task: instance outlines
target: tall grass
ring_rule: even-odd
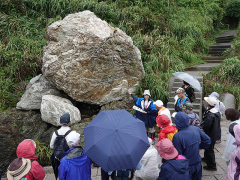
[[[200,57],[208,52],[208,44],[206,40],[214,33],[214,22],[218,22],[222,15],[222,2],[214,0],[199,0],[194,3],[190,1],[166,0],[157,1],[153,0],[115,0],[117,1],[108,0],[98,3],[97,0],[30,0],[2,0],[0,3],[0,38],[1,42],[0,47],[0,77],[1,81],[0,96],[0,109],[2,110],[15,105],[23,91],[18,91],[19,84],[23,84],[32,77],[40,73],[42,53],[43,46],[46,45],[45,33],[48,26],[55,21],[63,19],[68,14],[85,10],[89,10],[95,13],[98,17],[119,28],[132,37],[134,44],[140,49],[146,74],[138,90],[139,95],[145,89],[150,89],[154,99],[161,99],[166,103],[168,100],[168,80],[172,72],[183,71],[184,67],[199,63],[203,63]]]

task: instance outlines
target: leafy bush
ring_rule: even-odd
[[[239,81],[240,77],[240,60],[235,57],[233,58],[229,58],[223,61],[223,63],[219,66],[213,68],[211,72],[205,76],[204,77],[204,87],[203,85],[205,95],[209,95],[212,92],[217,92],[221,94],[224,93],[229,93],[233,94],[236,98],[236,107],[239,108],[240,106],[240,93],[239,89],[240,85]]]
[[[240,0],[231,0],[226,7],[226,15],[232,17],[240,18]]]
[[[51,161],[50,158],[53,152],[52,148],[51,150],[49,146],[49,145],[44,144],[37,140],[34,140],[36,144],[36,148],[35,153],[38,158],[39,165],[40,163],[42,166],[51,165]]]

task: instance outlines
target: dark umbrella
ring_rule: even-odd
[[[56,179],[57,180],[58,176],[58,168],[60,164],[60,161],[57,159],[55,157],[54,152],[50,158],[53,169],[54,174]]]
[[[102,111],[84,128],[85,144],[85,149],[86,155],[99,165],[105,172],[124,169],[135,169],[137,165],[148,148],[149,144],[146,132],[144,123],[125,110],[113,110],[109,111]]]

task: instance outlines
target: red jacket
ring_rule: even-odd
[[[37,157],[35,155],[35,147],[33,143],[29,140],[25,140],[19,144],[17,148],[16,153],[18,157],[22,157],[27,159],[31,159],[35,161],[32,161],[32,166],[30,171],[27,176],[31,179],[39,180],[43,180],[45,176],[45,172],[42,166],[36,161]],[[7,178],[5,179],[7,180]]]
[[[158,142],[163,139],[168,138],[171,140],[172,142],[172,139],[173,135],[177,132],[177,128],[172,125],[170,125],[166,126],[163,130],[160,130]],[[168,134],[172,134],[171,135],[169,138],[168,136]]]

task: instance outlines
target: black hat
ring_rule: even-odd
[[[237,125],[237,123],[232,123],[229,127],[229,131],[231,135],[235,138],[234,131],[235,130],[233,130],[235,125]]]
[[[63,114],[60,118],[60,123],[63,125],[68,125],[70,121],[70,114],[68,113]]]

